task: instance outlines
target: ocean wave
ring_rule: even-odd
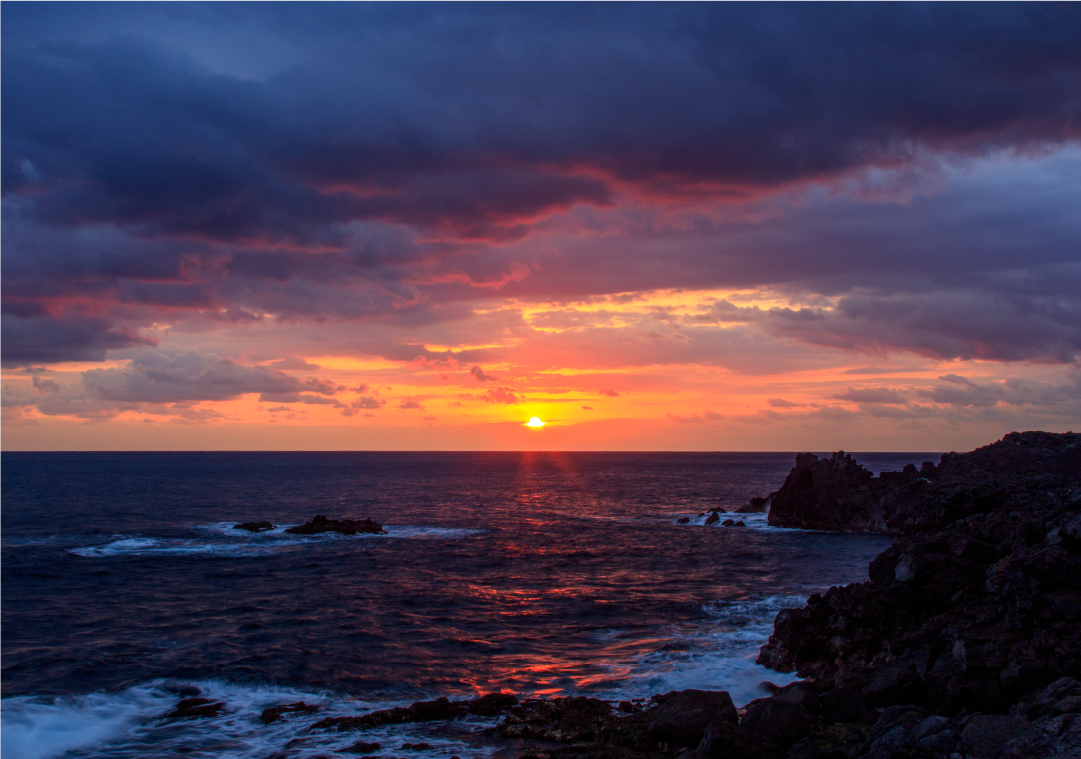
[[[773,531],[783,529],[769,526],[768,521],[768,516],[766,512],[756,513],[739,513],[731,511],[720,515],[720,521],[731,519],[738,521],[743,521],[745,526],[752,529]],[[710,512],[698,513],[679,513],[667,515],[666,520],[681,527],[706,526],[706,521],[710,516]],[[685,523],[680,523],[678,520],[684,518],[690,519]],[[720,522],[708,526],[720,526]]]
[[[280,550],[296,550],[307,545],[349,540],[434,538],[457,539],[480,533],[484,530],[416,525],[386,526],[386,535],[362,534],[347,536],[332,532],[308,536],[295,535],[284,532],[288,524],[278,526],[273,530],[257,533],[234,529],[235,522],[223,522],[210,525],[200,525],[197,530],[211,533],[229,540],[207,540],[176,538],[157,538],[137,536],[116,536],[110,543],[70,548],[68,553],[87,558],[103,558],[128,555],[135,556],[179,556],[186,555],[239,556],[263,556]]]
[[[774,619],[781,609],[803,607],[806,595],[779,595],[760,599],[735,602],[716,602],[700,607],[706,620],[696,623],[686,623],[660,630],[654,637],[653,650],[630,657],[616,657],[598,662],[604,673],[578,682],[579,688],[596,697],[619,700],[690,688],[728,691],[738,707],[769,694],[762,686],[765,681],[782,686],[798,679],[795,675],[776,672],[755,663],[759,650],[772,633]],[[614,639],[625,634],[619,631],[609,631],[606,635]]]
[[[407,752],[418,759],[458,755],[486,756],[495,751],[477,743],[473,733],[497,720],[471,717],[450,726],[428,723],[393,725],[361,733],[304,733],[311,724],[324,717],[354,715],[381,708],[408,704],[402,701],[376,702],[328,693],[317,693],[270,686],[256,686],[216,681],[184,682],[158,680],[117,692],[46,698],[21,696],[5,698],[0,703],[0,747],[4,756],[22,759],[51,759],[62,756],[83,759],[189,755],[257,759],[279,754],[288,747],[289,756],[304,759],[341,751],[359,740],[381,743],[385,751],[397,752],[404,743],[428,743],[431,749]],[[227,705],[217,718],[167,721],[162,718],[183,698],[195,694]],[[320,707],[318,715],[290,716],[265,726],[258,718],[264,709],[299,701]]]

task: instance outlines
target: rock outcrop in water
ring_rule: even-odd
[[[198,697],[181,700],[173,711],[162,717],[167,720],[194,719],[216,718],[225,708],[225,702],[215,702],[210,699]]]
[[[387,534],[380,524],[369,518],[361,520],[354,520],[346,519],[342,520],[330,519],[322,515],[316,515],[309,523],[285,529],[286,533],[305,535],[319,534],[329,532],[335,532],[345,535],[355,535],[360,533],[369,534]]]
[[[812,596],[804,609],[782,610],[758,663],[805,677],[800,715],[764,720],[765,724],[803,724],[778,745],[806,731],[789,749],[789,756],[951,757],[1010,757],[1081,756],[1081,517],[1081,435],[1031,432],[1006,435],[1001,441],[964,455],[946,454],[940,463],[876,478],[842,453],[823,461],[804,453],[773,501],[770,524],[893,532],[900,539],[870,564],[870,580]],[[765,708],[777,712],[779,693],[748,706],[744,722]]]
[[[400,707],[372,712],[364,715],[326,718],[312,725],[308,730],[334,730],[340,732],[367,730],[385,725],[455,719],[471,714],[479,716],[496,716],[504,709],[518,704],[518,698],[512,694],[490,693],[477,699],[465,701],[451,702],[446,697],[424,702],[416,702],[408,707]]]
[[[919,469],[910,464],[901,472],[883,472],[878,478],[842,451],[825,460],[809,453],[797,455],[795,466],[771,500],[768,519],[770,525],[806,529],[867,531],[899,535],[926,531],[974,514],[1001,511],[1007,502],[1021,509],[1038,494],[1076,484],[1081,466],[1081,452],[1076,444],[1078,436],[1071,433],[1013,432],[998,442],[965,454],[945,453],[938,465],[925,461]]]
[[[254,532],[262,532],[275,529],[275,525],[268,521],[261,521],[257,522],[246,522],[234,525],[234,529],[239,529]]]

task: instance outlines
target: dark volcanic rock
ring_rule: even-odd
[[[773,526],[831,530],[836,529],[906,534],[998,509],[995,502],[1077,484],[1081,463],[1081,448],[1076,444],[1080,435],[1037,432],[1007,434],[1001,441],[965,454],[944,453],[938,466],[926,461],[919,470],[910,464],[901,472],[884,472],[877,478],[842,451],[824,460],[812,454],[799,454],[783,486],[772,496],[768,521]],[[975,535],[986,543],[999,542]]]
[[[734,705],[728,693],[724,691],[706,691],[689,689],[665,695],[664,701],[655,711],[648,729],[649,737],[658,743],[693,748],[701,742],[706,729],[713,721],[722,720],[738,725],[739,718]]]
[[[596,741],[601,731],[613,722],[612,707],[606,702],[588,697],[570,697],[553,699],[529,700],[509,709],[509,714],[497,728],[499,733],[506,738],[521,738],[560,743],[586,743]]]
[[[1034,728],[1024,719],[1000,715],[987,715],[979,714],[972,717],[964,728],[961,734],[962,747],[965,754],[986,759],[999,759],[1007,743],[1015,739],[1026,740],[1035,734]]]
[[[769,517],[816,527],[839,527],[894,532],[900,538],[869,565],[870,580],[812,596],[803,609],[782,610],[758,663],[810,678],[804,708],[821,723],[789,749],[789,757],[866,756],[870,758],[963,756],[1020,759],[1060,755],[1081,757],[1081,516],[1081,435],[1013,432],[994,444],[963,455],[947,454],[939,464],[875,478],[841,453],[826,461],[803,457],[775,498]],[[776,708],[782,690],[748,708],[743,727],[753,728],[758,711]]]
[[[773,526],[792,527],[807,529],[858,529],[884,531],[884,521],[878,518],[872,485],[874,475],[841,451],[829,459],[819,460],[815,454],[806,453],[797,455],[795,466],[771,501],[768,523]]]
[[[309,731],[316,730],[331,729],[341,732],[372,729],[383,725],[427,721],[448,720],[472,714],[480,716],[496,716],[504,709],[517,704],[519,699],[512,694],[492,693],[470,701],[451,702],[445,697],[425,702],[416,702],[409,707],[397,707],[385,710],[381,710],[358,716],[325,718],[309,727]]]
[[[717,512],[712,512],[706,520],[704,524],[709,525],[715,524],[719,522],[720,518]]]
[[[260,532],[275,529],[275,525],[268,521],[262,521],[258,522],[246,522],[234,525],[234,529],[240,529],[252,532]]]
[[[677,520],[678,525],[679,524],[687,524],[691,521],[689,517],[682,517]]]
[[[772,492],[769,496],[763,497],[755,497],[750,499],[749,503],[734,510],[737,513],[761,513],[767,511],[773,498],[777,494]]]
[[[216,717],[225,707],[224,702],[217,702],[204,698],[188,698],[180,701],[174,711],[164,715],[164,719],[172,720]]]
[[[801,739],[811,734],[818,725],[818,721],[806,707],[797,701],[775,696],[755,701],[748,705],[745,713],[739,724],[746,731],[786,749]]]
[[[496,693],[490,693],[471,701],[455,702],[455,705],[465,705],[471,714],[488,717],[497,716],[502,710],[518,704],[519,700],[514,694]]]
[[[305,702],[301,701],[264,709],[260,716],[260,720],[265,724],[270,724],[280,719],[283,714],[311,714],[318,711],[319,707],[315,705],[307,705]]]
[[[1064,676],[1081,676],[1081,556],[1081,543],[1073,538],[1081,505],[1081,435],[1009,434],[1000,442],[969,454],[947,456],[937,480],[913,510],[903,537],[870,564],[870,582],[829,589],[825,596],[813,595],[804,609],[782,611],[777,617],[774,634],[758,658],[766,666],[859,689],[869,707],[921,703],[937,709],[1004,713],[1026,692]],[[965,470],[973,473],[967,486],[960,476]]]
[[[720,719],[710,723],[704,732],[703,737],[695,752],[699,756],[709,759],[782,759],[786,754],[780,747],[738,727],[725,719]]]
[[[371,519],[357,520],[341,520],[329,519],[322,515],[317,515],[309,523],[285,529],[285,532],[293,534],[308,535],[330,532],[336,532],[346,535],[355,535],[359,533],[374,534],[386,534],[381,525]]]

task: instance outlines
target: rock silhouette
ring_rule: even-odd
[[[286,533],[305,535],[319,534],[329,532],[335,532],[345,535],[355,535],[359,533],[370,534],[387,534],[380,524],[371,519],[355,520],[342,520],[330,519],[322,515],[316,515],[309,523],[285,529]]]

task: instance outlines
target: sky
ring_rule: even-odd
[[[3,450],[287,449],[404,450],[969,450],[1013,430],[1081,428],[1081,6],[1074,4],[658,4],[4,3],[0,36]]]

